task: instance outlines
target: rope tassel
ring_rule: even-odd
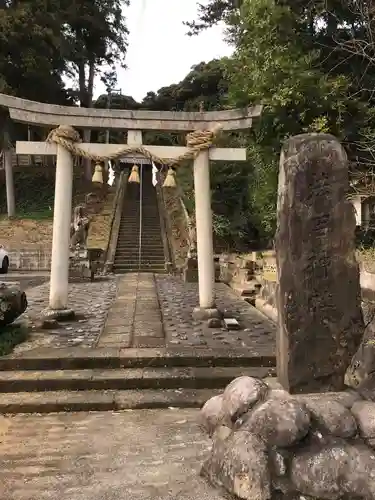
[[[103,184],[103,170],[101,165],[99,164],[98,163],[95,167],[94,176],[93,174],[92,181],[93,183],[102,184]]]
[[[164,182],[163,185],[164,188],[175,188],[177,187],[176,178],[176,172],[173,168],[169,168]]]
[[[132,168],[132,170],[128,180],[129,183],[140,183],[139,168],[136,164]]]

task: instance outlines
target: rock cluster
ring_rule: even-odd
[[[18,286],[9,286],[4,283],[0,283],[0,327],[10,324],[22,314],[24,313],[28,305],[26,295]]]
[[[244,376],[231,381],[222,394],[209,399],[201,410],[201,423],[213,440],[210,456],[203,465],[201,473],[214,485],[225,490],[236,498],[252,500],[289,499],[321,499],[334,500],[354,498],[366,500],[375,499],[375,403],[362,400],[360,395],[353,391],[335,393],[292,395],[272,384],[258,379]]]

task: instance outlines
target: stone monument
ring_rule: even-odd
[[[277,361],[278,378],[283,387],[293,393],[342,390],[344,386],[344,374],[363,337],[364,324],[362,315],[358,265],[355,258],[354,234],[355,230],[355,217],[352,204],[347,199],[348,186],[348,163],[345,151],[333,136],[324,134],[304,134],[289,139],[283,146],[280,163],[277,214],[276,251],[277,271],[279,282],[277,297],[278,312]]]

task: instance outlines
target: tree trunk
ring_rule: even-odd
[[[87,85],[86,82],[86,76],[85,65],[83,61],[79,66],[79,87],[80,101],[81,107],[92,108],[93,100],[93,92],[95,72],[95,62],[90,60],[89,65],[88,72]],[[83,159],[84,172],[84,176],[87,181],[91,183],[92,175],[92,168],[91,161],[87,159]],[[87,143],[91,140],[91,129],[84,129],[83,134],[83,141]]]
[[[4,326],[11,323],[22,314],[24,313],[27,307],[27,301],[26,294],[18,287],[14,286],[10,287],[3,283],[0,286],[0,326]]]

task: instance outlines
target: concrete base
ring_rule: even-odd
[[[220,310],[215,307],[211,308],[207,308],[195,307],[192,314],[194,320],[201,321],[202,321],[214,318],[221,319],[223,318],[223,314]]]
[[[73,309],[67,309],[69,308],[58,310],[54,310],[49,308],[42,310],[42,317],[43,319],[60,321],[69,321],[74,319],[75,317],[75,313]]]

